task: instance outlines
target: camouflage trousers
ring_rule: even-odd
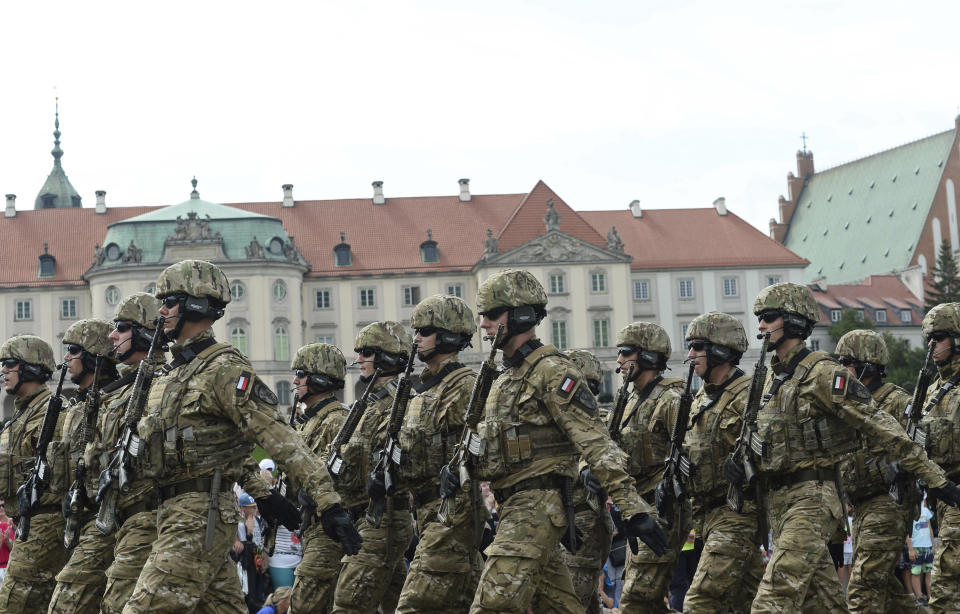
[[[852,567],[847,592],[847,605],[850,613],[904,614],[919,611],[915,598],[906,592],[894,573],[905,539],[912,531],[912,511],[896,504],[887,493],[883,493],[856,503],[853,512],[853,554]]]
[[[563,560],[559,543],[568,526],[559,490],[532,489],[518,492],[502,503],[499,509],[500,519],[494,541],[486,549],[487,558],[469,614],[513,614],[523,612],[529,607],[538,614],[566,614],[579,611],[582,607],[573,588],[569,572]]]
[[[960,612],[960,509],[948,506],[941,502],[937,502],[937,518],[939,522],[939,537],[938,546],[935,550],[930,592],[930,613],[935,614],[943,614]]]
[[[660,614],[668,611],[665,601],[680,551],[688,536],[692,522],[689,504],[676,505],[672,528],[667,533],[669,540],[669,548],[662,556],[658,556],[642,542],[638,540],[638,554],[633,554],[632,550],[628,548],[620,607],[621,614]]]
[[[413,537],[413,521],[408,509],[396,509],[390,514],[384,513],[380,528],[375,528],[364,518],[356,525],[363,540],[361,551],[356,555],[344,557],[334,596],[333,614],[373,614],[379,608],[381,614],[392,614],[397,605],[406,574],[404,555]]]
[[[121,614],[124,606],[132,595],[138,579],[151,551],[152,545],[157,538],[157,511],[144,511],[127,518],[115,535],[115,543],[113,555],[113,562],[106,571],[107,582],[101,606],[101,614]]]
[[[763,567],[758,530],[758,509],[753,501],[745,501],[742,513],[734,512],[724,503],[704,513],[697,525],[698,536],[703,540],[704,546],[697,569],[684,601],[684,610],[695,613],[732,612],[736,614],[748,614],[763,573]]]
[[[846,611],[840,583],[827,547],[828,542],[842,519],[841,505],[834,482],[805,481],[767,493],[768,518],[773,532],[772,557],[766,568],[751,610],[752,614],[833,614]]]
[[[44,612],[50,600],[56,584],[55,576],[67,561],[67,552],[63,546],[64,520],[60,512],[35,515],[32,519],[28,540],[16,542],[9,559],[6,575],[0,588],[0,614],[18,614]]]
[[[469,610],[478,584],[483,563],[474,543],[473,528],[473,509],[468,496],[460,492],[450,503],[449,514],[446,524],[441,524],[436,516],[442,500],[438,499],[420,507],[417,511],[420,539],[404,583],[396,614],[466,614]],[[479,511],[486,518],[487,509]]]
[[[316,523],[303,533],[303,557],[295,572],[295,579],[290,610],[291,614],[300,613],[326,614],[332,606],[334,593],[342,564],[343,550],[340,544],[330,539],[323,530],[320,524]]]
[[[575,518],[576,526],[582,534],[582,541],[575,555],[564,549],[563,554],[564,561],[570,572],[574,589],[586,614],[600,614],[600,604],[598,590],[600,576],[609,554],[613,531],[613,524],[604,502],[600,502],[601,514],[588,507],[576,513]]]
[[[210,550],[205,549],[205,537],[207,532],[209,495],[205,493],[185,493],[163,502],[158,512],[156,537],[130,599],[123,608],[123,614],[148,614],[195,612],[199,614],[243,613],[246,609],[235,567],[227,555],[235,540],[239,516],[233,492],[219,494],[219,511],[213,525],[213,544]]]
[[[48,614],[97,614],[100,610],[100,604],[106,585],[105,569],[112,563],[115,540],[114,535],[105,536],[97,529],[94,518],[82,525],[79,540],[66,564],[57,576],[57,584],[48,608]]]

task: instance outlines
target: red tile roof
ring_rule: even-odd
[[[629,210],[607,211],[583,211],[579,214],[604,236],[615,225],[625,247],[625,252],[633,256],[632,269],[765,266],[803,266],[808,262],[732,213],[722,216],[713,208],[673,209],[644,210],[641,218],[635,218]]]
[[[541,180],[535,186],[531,192],[524,196],[520,204],[503,226],[498,238],[498,246],[500,254],[520,246],[538,236],[545,234],[546,228],[544,218],[547,212],[547,201],[553,199],[555,211],[560,215],[559,231],[600,247],[606,247],[605,235],[602,235],[582,217],[584,212],[579,213],[575,211]]]
[[[919,325],[923,316],[922,304],[918,301],[903,282],[895,275],[874,275],[856,284],[827,285],[825,291],[821,291],[815,286],[810,287],[821,309],[821,319],[819,324],[831,325],[829,314],[830,309],[840,309],[842,304],[845,308],[863,309],[865,317],[870,321],[876,323],[876,311],[882,308],[886,313],[886,324],[895,325]],[[911,322],[905,323],[900,320],[900,310],[909,310],[911,314]]]

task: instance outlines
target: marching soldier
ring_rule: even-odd
[[[693,401],[685,444],[692,467],[687,485],[692,502],[694,524],[698,536],[703,539],[704,548],[690,588],[684,600],[684,610],[690,612],[721,612],[748,613],[763,572],[758,521],[758,501],[746,500],[741,514],[731,510],[726,501],[727,483],[721,472],[722,463],[730,454],[741,431],[743,414],[748,400],[751,380],[737,365],[748,346],[745,330],[738,319],[725,313],[711,312],[697,317],[688,326],[686,338],[689,348],[687,357],[695,362],[695,372],[705,382]]]
[[[856,450],[860,442],[858,430],[876,455],[885,452],[929,485],[931,493],[955,505],[960,502],[960,491],[907,435],[892,416],[874,406],[870,391],[853,375],[824,352],[809,350],[804,343],[821,314],[810,289],[795,283],[779,283],[763,289],[754,302],[754,312],[759,318],[759,332],[770,335],[768,350],[775,352],[764,395],[766,402],[759,413],[756,433],[750,447],[762,453],[753,456],[766,489],[766,503],[773,534],[773,555],[766,568],[752,608],[752,613],[815,611],[839,612],[846,608],[840,585],[826,545],[838,524],[845,519],[838,483],[838,463],[843,455]],[[724,463],[724,475],[731,484],[743,486],[746,474],[741,459],[728,458]]]

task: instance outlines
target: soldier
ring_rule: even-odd
[[[32,335],[18,335],[7,340],[0,349],[0,372],[3,376],[6,393],[15,397],[15,414],[0,433],[0,484],[8,515],[15,516],[19,513],[16,494],[18,486],[24,482],[33,464],[36,452],[35,447],[45,412],[52,394],[45,384],[57,368],[51,347],[40,338]],[[0,613],[11,614],[33,612],[49,603],[55,584],[55,576],[66,562],[67,552],[62,546],[64,526],[60,497],[48,492],[41,497],[39,510],[32,520],[29,540],[17,542],[11,553],[5,578],[0,589]],[[63,463],[55,463],[59,473],[64,473]]]
[[[575,554],[563,549],[564,560],[570,572],[574,589],[586,614],[600,614],[600,602],[598,592],[598,580],[608,557],[614,528],[612,519],[606,507],[606,495],[598,481],[589,474],[588,485],[579,479],[574,485],[574,498],[576,526],[583,535],[580,547]],[[591,353],[585,350],[569,350],[564,354],[573,361],[582,372],[592,394],[599,395],[602,376],[601,362]]]
[[[474,534],[474,520],[486,520],[487,508],[474,509],[468,495],[462,492],[449,502],[451,512],[445,524],[436,518],[440,504],[438,475],[442,467],[452,454],[463,428],[463,420],[476,378],[476,372],[459,362],[459,352],[469,346],[476,327],[473,313],[462,299],[447,295],[435,295],[421,301],[411,313],[411,326],[415,331],[419,360],[426,363],[416,389],[418,394],[409,403],[399,438],[406,459],[401,468],[401,484],[413,493],[419,536],[419,542],[405,581],[397,610],[397,614],[467,614],[480,576],[482,564]]]
[[[351,509],[362,509],[370,502],[365,479],[375,465],[374,453],[382,449],[388,423],[388,417],[397,389],[396,376],[406,367],[412,341],[400,323],[386,321],[373,323],[360,330],[355,342],[356,362],[360,367],[361,381],[368,384],[379,367],[381,374],[368,399],[368,406],[354,434],[341,451],[350,477],[338,481],[338,489]],[[336,588],[334,614],[369,614],[376,611],[378,604],[382,613],[394,612],[407,573],[403,556],[413,536],[412,520],[409,511],[409,495],[407,489],[393,494],[392,513],[384,513],[380,527],[376,528],[364,517],[358,524],[364,545],[360,553],[345,556]]]
[[[501,513],[496,536],[485,552],[488,556],[470,612],[474,614],[500,612],[520,612],[531,606],[534,612],[576,612],[581,606],[557,546],[563,538],[569,542],[568,504],[561,495],[577,476],[577,461],[582,457],[626,517],[625,534],[642,539],[661,554],[667,547],[666,537],[657,524],[654,508],[640,498],[624,468],[625,458],[596,416],[597,402],[576,365],[551,345],[544,345],[534,337],[534,328],[546,315],[547,296],[541,284],[531,273],[521,270],[506,270],[491,275],[478,289],[477,309],[483,317],[480,326],[491,339],[501,323],[507,330],[499,346],[505,358],[505,371],[493,382],[478,431],[486,443],[474,479],[491,480]],[[445,465],[441,473],[441,496],[452,496],[461,486],[458,474]]]
[[[79,460],[84,453],[86,444],[81,430],[94,427],[87,414],[91,411],[88,394],[93,387],[98,357],[100,364],[100,378],[99,387],[101,398],[123,385],[118,378],[112,343],[109,337],[114,328],[111,322],[97,319],[83,319],[74,323],[64,332],[63,343],[68,347],[64,358],[72,381],[78,385],[78,391],[73,395],[71,407],[64,409],[61,433],[63,443],[69,450],[67,479],[60,493],[62,497],[74,478],[81,478],[79,497],[83,507],[90,503],[90,499],[96,492],[96,478],[99,473],[94,466],[84,465],[86,472],[82,475],[77,474]],[[95,519],[83,508],[70,511],[78,516],[72,520],[79,523],[81,535],[66,564],[57,576],[57,584],[48,608],[50,614],[70,614],[96,613],[100,611],[100,602],[107,582],[104,570],[112,563],[114,539],[95,530]],[[60,543],[48,545],[58,549],[62,547]],[[69,502],[63,507],[69,510]]]
[[[847,604],[850,612],[873,612],[904,613],[917,611],[916,599],[906,591],[893,573],[905,540],[911,534],[913,508],[918,502],[915,497],[906,497],[900,506],[889,496],[886,475],[889,464],[884,457],[873,455],[865,444],[845,458],[841,465],[842,482],[848,499],[853,508],[853,566],[847,590]],[[869,390],[877,407],[906,424],[905,411],[912,397],[898,386],[883,381],[888,360],[888,352],[883,336],[871,330],[853,330],[840,337],[835,352],[839,362],[854,374]]]
[[[311,451],[325,462],[332,441],[346,418],[348,408],[337,400],[334,392],[343,389],[346,370],[345,358],[338,348],[329,344],[309,344],[299,349],[291,362],[291,368],[295,374],[293,385],[296,392],[294,424]],[[303,532],[303,557],[296,569],[291,604],[294,611],[325,614],[331,606],[344,552],[342,546],[328,537],[320,526],[314,525]]]
[[[773,534],[773,555],[766,569],[752,608],[752,613],[815,611],[837,612],[845,609],[841,588],[826,545],[844,515],[838,485],[838,460],[859,446],[858,430],[876,455],[884,452],[928,484],[932,493],[955,504],[960,503],[960,491],[907,435],[892,416],[874,406],[869,390],[825,352],[808,350],[804,342],[821,316],[818,305],[808,287],[792,283],[779,283],[763,289],[753,304],[761,334],[770,333],[768,350],[775,352],[765,390],[766,402],[758,416],[757,432],[751,447],[763,451],[754,457],[765,488],[765,501]],[[727,458],[722,470],[730,483],[743,486],[746,470],[739,459]]]
[[[240,479],[244,460],[258,442],[279,461],[321,512],[320,519],[325,531],[343,544],[346,551],[357,551],[360,541],[334,490],[325,468],[279,414],[276,396],[256,375],[246,358],[231,346],[215,342],[211,328],[231,299],[228,280],[220,269],[205,261],[188,260],[169,266],[158,278],[156,296],[163,301],[159,311],[174,360],[164,368],[166,374],[154,380],[137,432],[146,445],[145,455],[137,459],[135,467],[138,478],[157,478],[161,503],[157,513],[157,536],[131,597],[123,609],[124,614],[191,611],[240,610],[245,607],[234,567],[228,564],[227,554],[234,542],[238,515],[229,484]],[[283,523],[296,528],[299,519],[284,513]]]
[[[685,445],[692,466],[687,484],[692,503],[694,524],[697,534],[704,542],[703,553],[684,603],[684,610],[691,612],[721,612],[748,613],[762,575],[763,567],[760,551],[759,509],[756,501],[746,500],[741,514],[731,510],[726,501],[727,484],[720,471],[723,461],[732,451],[742,428],[742,418],[748,399],[751,379],[737,366],[748,345],[744,328],[738,319],[725,313],[713,312],[696,317],[688,327],[686,337],[689,347],[688,358],[694,361],[696,374],[705,382],[692,403]]]

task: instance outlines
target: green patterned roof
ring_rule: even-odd
[[[799,197],[784,243],[789,249],[811,261],[805,272],[807,281],[823,277],[832,284],[856,281],[871,275],[900,270],[910,265],[922,230],[933,202],[955,134],[953,129],[887,151],[816,173],[808,179]]]

